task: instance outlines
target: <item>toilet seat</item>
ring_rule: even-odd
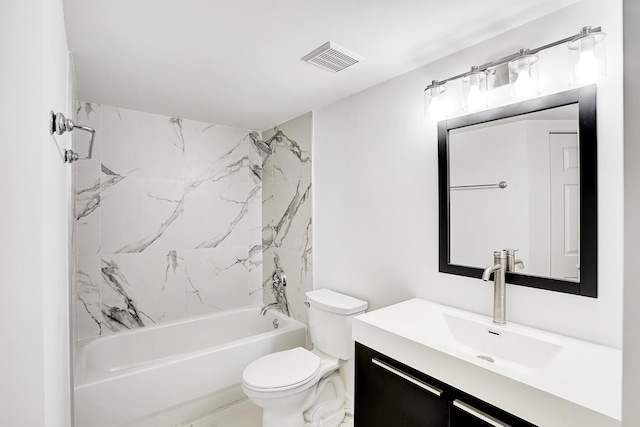
[[[281,391],[288,390],[299,387],[311,382],[316,378],[321,370],[322,363],[322,359],[315,354],[301,347],[298,347],[293,349],[269,354],[258,359],[250,364],[243,372],[243,386],[255,391]]]

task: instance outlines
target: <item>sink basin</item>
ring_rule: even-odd
[[[509,326],[494,326],[485,322],[465,318],[447,313],[443,313],[445,320],[446,326],[453,337],[458,343],[465,347],[464,350],[490,363],[511,363],[529,368],[538,369],[545,367],[553,360],[563,348],[558,344],[526,335],[520,332],[510,330]]]

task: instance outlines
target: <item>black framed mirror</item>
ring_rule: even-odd
[[[439,202],[439,272],[481,278],[483,269],[493,264],[493,250],[519,249],[517,258],[523,261],[522,271],[505,273],[508,283],[592,297],[597,297],[597,149],[596,86],[593,85],[438,122]]]

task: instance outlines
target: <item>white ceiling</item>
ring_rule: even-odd
[[[256,130],[264,130],[311,110],[336,101],[578,1],[576,0],[193,0],[64,0],[69,49],[73,52],[76,70],[78,99],[165,115]],[[300,58],[327,41],[333,41],[367,59],[338,73],[333,73],[303,62]]]

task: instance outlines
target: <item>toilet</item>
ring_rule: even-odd
[[[301,347],[266,355],[251,363],[243,372],[242,389],[251,401],[263,410],[262,427],[338,427],[344,418],[345,385],[338,368],[354,357],[354,345],[351,335],[352,317],[365,312],[367,302],[326,289],[306,292],[309,309],[308,315],[311,340],[313,344],[313,350],[309,351]]]

